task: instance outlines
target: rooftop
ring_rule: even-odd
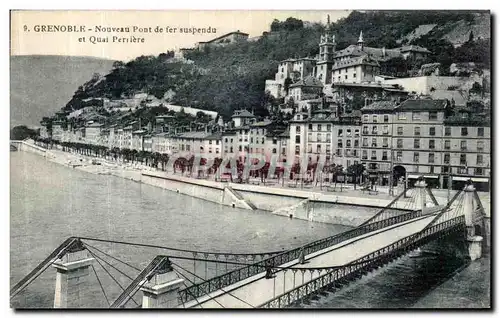
[[[240,117],[241,118],[254,118],[255,116],[247,110],[245,109],[241,110],[235,110],[232,116],[232,118]]]
[[[373,111],[386,110],[391,111],[397,108],[398,105],[393,101],[382,100],[380,101],[376,101],[370,104],[365,106],[360,110],[365,111]]]
[[[323,87],[323,85],[320,80],[317,79],[317,78],[310,75],[305,78],[295,83],[290,85],[290,87],[299,87],[303,86],[310,87]]]
[[[421,111],[431,111],[444,110],[448,104],[448,100],[443,100],[421,99],[408,99],[399,105],[398,110]]]

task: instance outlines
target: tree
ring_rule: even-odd
[[[365,169],[365,168],[362,164],[358,163],[352,165],[347,168],[347,174],[354,176],[354,189],[356,189],[356,185],[358,181],[358,180],[362,175]]]
[[[11,129],[10,135],[10,139],[13,140],[23,140],[27,138],[31,138],[33,139],[40,135],[38,130],[31,129],[24,125],[20,125],[22,126],[16,126]]]

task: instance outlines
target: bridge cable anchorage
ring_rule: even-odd
[[[222,288],[218,288],[222,291],[226,294],[227,294],[236,299],[244,303],[253,308],[257,308],[247,302],[225,290]],[[196,274],[192,273],[184,268],[177,264],[174,264],[185,271],[190,274],[194,275]],[[214,301],[218,302],[214,299]],[[200,276],[199,278],[201,279]]]
[[[283,250],[279,251],[268,252],[256,253],[237,253],[219,252],[215,252],[199,251],[176,248],[164,246],[140,243],[127,242],[123,241],[111,240],[102,239],[86,237],[77,237],[82,240],[83,240],[104,242],[118,244],[134,246],[154,248],[161,249],[171,250],[176,251],[190,253],[201,253],[206,254],[208,259],[208,255],[224,255],[247,256],[251,256],[272,255],[279,254],[284,252]]]
[[[99,249],[98,248],[87,243],[85,243],[83,244],[87,247],[89,247],[101,253],[102,254],[107,256],[123,264],[128,266],[129,267],[138,271],[140,271],[142,270],[130,264],[115,257]]]
[[[97,262],[105,271],[120,288],[124,291],[125,291],[125,289],[114,277],[102,264],[99,260],[101,258],[99,258],[93,253],[89,250],[88,250],[91,255],[95,258]],[[136,304],[138,307],[139,305],[136,301],[132,299]]]
[[[184,284],[186,287],[186,292],[190,294],[196,301],[202,309],[201,304],[198,300],[199,299],[189,291],[189,287],[185,284]],[[223,305],[218,302],[215,298],[210,296],[209,293],[205,292],[205,295],[211,300],[213,300],[223,308],[225,308]],[[192,284],[192,281],[190,280],[184,275],[178,271],[176,269],[176,273],[177,273],[187,280],[188,282]],[[187,272],[187,270],[186,270],[175,263],[171,263],[175,266],[177,266],[181,269]],[[201,277],[198,278],[201,279]],[[203,279],[202,280],[203,282]],[[181,298],[182,300],[182,297]]]
[[[97,258],[98,258],[109,266],[114,269],[121,274],[126,277],[130,280],[134,280],[130,276],[123,272],[119,269],[102,258],[98,256],[94,253],[93,252],[93,256]],[[91,252],[89,248],[86,249],[90,252]]]
[[[167,257],[162,255],[158,255],[149,263],[127,287],[123,291],[118,297],[111,305],[110,308],[114,308],[123,307],[130,300],[134,301],[138,305],[136,301],[132,298],[135,294],[142,286],[145,282],[149,281],[156,271],[158,269],[166,265],[170,265],[170,262]],[[132,296],[130,295],[133,291],[134,293]]]
[[[91,266],[96,277],[99,284],[101,288],[101,290],[108,304],[109,307],[111,304],[107,296],[107,294],[106,294],[102,284],[98,276],[93,264],[91,264]]]
[[[15,285],[11,288],[10,293],[10,300],[29,285],[57,260],[64,256],[79,240],[75,237],[69,237],[55,249],[41,262],[29,273],[24,277]]]

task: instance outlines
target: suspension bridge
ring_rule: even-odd
[[[446,205],[440,205],[423,180],[413,188],[402,192],[386,207],[354,229],[285,251],[273,251],[246,254],[190,250],[173,247],[86,237],[71,237],[66,240],[21,280],[11,288],[11,299],[30,286],[32,282],[50,267],[56,268],[56,286],[54,294],[54,308],[78,308],[81,303],[81,297],[88,292],[88,276],[94,275],[108,307],[113,308],[279,308],[290,307],[326,292],[332,292],[418,248],[437,240],[448,238],[472,260],[481,256],[482,240],[485,236],[484,209],[473,186],[469,184],[462,191],[458,191]],[[134,265],[105,250],[97,244],[115,245],[164,251],[145,266]],[[404,201],[409,211],[404,213],[390,209],[398,201]],[[124,276],[129,282],[127,286],[122,284]],[[96,269],[98,264],[100,275]]]

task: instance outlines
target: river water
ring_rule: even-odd
[[[347,230],[347,226],[316,223],[272,215],[268,212],[236,209],[197,199],[116,177],[86,173],[50,162],[34,154],[22,152],[11,152],[11,230],[10,280],[12,286],[31,270],[65,239],[70,236],[81,236],[159,245],[186,249],[219,252],[254,253],[286,249]],[[421,299],[431,291],[463,264],[461,260],[430,256],[418,258],[405,257],[333,294],[327,295],[300,307],[325,308],[410,308]],[[11,306],[16,308],[35,307],[52,307],[56,271],[50,268],[11,301]],[[153,257],[166,251],[102,243],[95,246],[140,268],[146,266]],[[96,264],[95,269],[107,294],[104,298],[95,275],[90,275],[91,287],[83,307],[107,307],[106,298],[115,299],[120,291],[116,285]],[[131,281],[119,274],[116,280],[125,287]],[[133,270],[121,267],[122,271],[133,277]],[[140,303],[140,295],[135,296],[136,301]],[[425,307],[421,300],[419,305]]]

